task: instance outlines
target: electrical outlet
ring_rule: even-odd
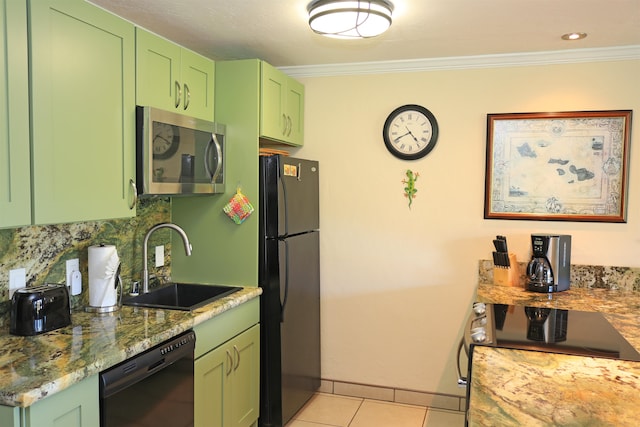
[[[164,266],[164,245],[160,245],[155,247],[155,267],[160,267]]]
[[[79,259],[75,258],[77,259],[71,259],[66,261],[66,285],[70,287],[72,280],[72,273],[75,271],[79,271]]]
[[[19,268],[15,269],[9,271],[9,298],[10,300],[15,290],[26,287],[26,268]]]
[[[66,285],[69,289],[71,295],[77,295],[81,293],[82,285],[82,279],[79,267],[79,259],[71,259],[66,261]]]

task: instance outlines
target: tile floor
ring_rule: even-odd
[[[460,427],[464,426],[464,415],[459,412],[440,410],[419,406],[407,405],[375,400],[350,397],[321,393],[317,393],[295,416],[285,427]]]

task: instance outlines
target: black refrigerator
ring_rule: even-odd
[[[260,225],[259,284],[263,291],[261,298],[261,366],[260,427],[282,427],[309,399],[320,386],[320,284],[319,251],[319,162],[276,155],[260,158]]]

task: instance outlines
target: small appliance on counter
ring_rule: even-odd
[[[69,295],[67,286],[59,284],[43,284],[45,285],[17,289],[12,296],[10,316],[10,335],[31,336],[44,333],[67,326],[71,323],[71,317]]]
[[[536,234],[531,234],[532,250],[532,258],[527,267],[527,281],[526,286],[529,291],[549,293],[568,290],[570,286],[570,268],[571,246],[571,235]]]
[[[89,246],[88,251],[89,302],[89,306],[85,307],[86,312],[107,313],[118,310],[122,304],[122,281],[120,277],[120,260],[115,246],[102,244],[98,246]],[[120,288],[119,297],[118,296],[118,287]]]

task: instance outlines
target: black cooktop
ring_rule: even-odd
[[[497,304],[486,304],[486,313],[479,313],[475,310],[469,325],[470,337],[476,332],[475,339],[469,339],[469,345],[489,345],[498,347],[530,350],[566,354],[636,361],[640,361],[640,355],[631,345],[609,322],[602,313]],[[481,328],[485,331],[483,336],[477,328]]]

